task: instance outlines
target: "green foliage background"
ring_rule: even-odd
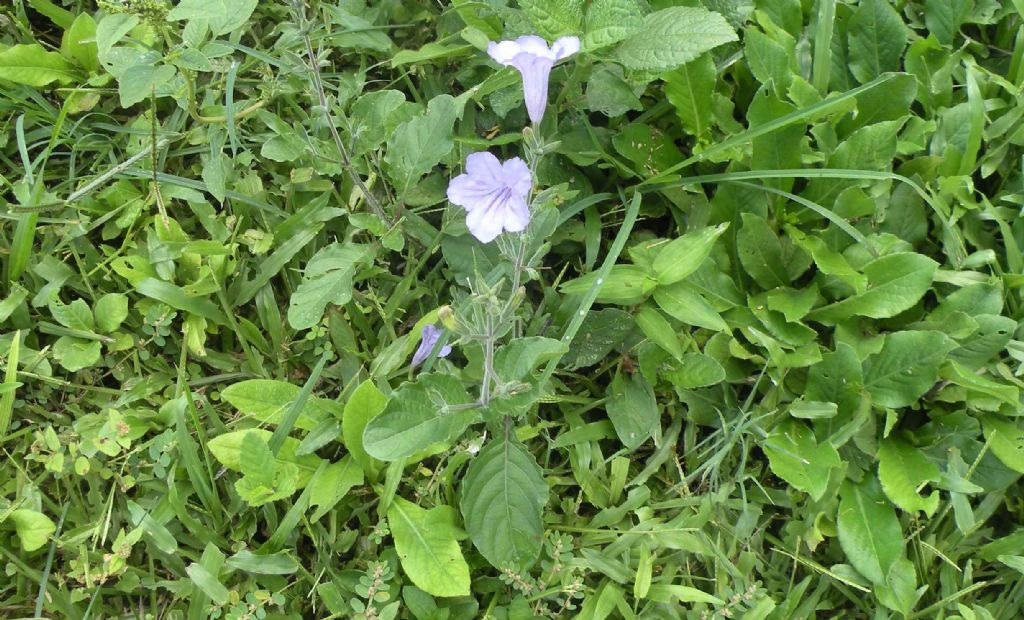
[[[1017,0],[453,0],[311,0],[309,6],[258,0],[15,0],[0,7],[0,349],[5,369],[0,398],[0,616],[84,618],[750,618],[1019,618],[1024,612],[1024,428],[1021,417],[1024,160],[1024,4]],[[498,254],[467,236],[462,210],[447,204],[444,188],[470,152],[518,155],[527,123],[518,74],[487,59],[486,42],[528,34],[581,36],[583,51],[554,70],[542,136],[552,149],[537,172],[548,225],[542,267],[529,276],[523,341],[505,346],[506,375],[527,381],[552,359],[561,363],[543,391],[509,399],[512,429],[453,412],[436,438],[409,421],[437,419],[436,401],[465,402],[480,376],[480,347],[463,346],[414,383],[408,362],[421,333],[472,274],[498,265]],[[592,292],[598,297],[566,351],[541,338],[560,339]]]

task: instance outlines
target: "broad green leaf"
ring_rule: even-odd
[[[243,26],[258,5],[258,0],[182,0],[167,13],[168,20],[201,20],[206,22],[215,35],[222,35],[233,31]]]
[[[230,568],[254,574],[267,575],[286,575],[293,574],[299,569],[299,565],[293,557],[284,551],[272,554],[256,554],[244,548],[226,560],[226,565]]]
[[[128,315],[128,297],[120,293],[109,293],[99,298],[96,302],[94,312],[96,326],[101,333],[109,333],[113,332],[119,328]]]
[[[849,69],[859,82],[865,83],[887,71],[895,71],[899,69],[903,51],[907,43],[907,29],[900,16],[887,0],[861,0],[853,14],[848,26]]]
[[[862,393],[863,387],[862,365],[854,348],[846,343],[838,342],[834,352],[823,353],[821,361],[810,368],[803,396],[810,401],[834,402],[840,411],[846,414],[852,413],[864,397]]]
[[[473,406],[469,395],[458,379],[448,375],[433,374],[421,376],[417,381],[403,383],[391,396],[383,412],[368,422],[364,432],[362,441],[369,456],[385,461],[393,461],[410,456],[434,444],[451,440],[460,435],[479,415]]]
[[[456,511],[448,506],[440,506],[427,510],[396,496],[392,501],[387,516],[396,549],[404,571],[415,585],[429,594],[442,597],[465,596],[470,593],[470,580],[469,569],[458,543],[461,533],[456,523]]]
[[[1006,466],[1016,472],[1024,474],[1024,429],[1021,428],[1017,418],[1009,419],[994,415],[987,415],[982,419],[984,435],[996,457]]]
[[[741,216],[743,224],[737,238],[737,251],[741,262],[745,270],[762,288],[767,289],[788,285],[794,275],[790,273],[789,259],[779,238],[764,219],[754,214],[745,212]]]
[[[676,331],[658,310],[648,305],[643,305],[635,316],[636,322],[646,337],[663,349],[677,358],[681,358],[683,354],[683,349]]]
[[[531,372],[543,364],[552,359],[558,358],[568,351],[568,346],[560,340],[541,337],[524,337],[516,339],[500,348],[495,354],[493,367],[500,380],[505,382],[525,380]]]
[[[424,175],[440,162],[453,149],[452,132],[455,121],[459,113],[454,98],[446,94],[431,99],[425,113],[399,126],[388,140],[386,160],[388,175],[399,194],[404,194]]]
[[[962,340],[959,347],[950,353],[950,358],[967,368],[973,370],[979,369],[1006,349],[1017,327],[1017,322],[1011,318],[994,314],[972,315],[978,326],[977,330],[968,337]]]
[[[56,82],[67,84],[74,82],[79,77],[73,66],[64,59],[59,53],[47,51],[39,44],[19,44],[0,51],[0,80],[5,80],[34,87],[41,87]]]
[[[863,362],[864,385],[872,397],[873,403],[882,407],[898,408],[912,405],[938,381],[938,369],[953,346],[947,336],[938,331],[900,331],[886,335],[882,349]]]
[[[64,55],[74,59],[77,64],[90,73],[98,71],[100,67],[97,46],[95,41],[97,29],[96,24],[92,16],[87,13],[80,13],[63,35],[61,48]]]
[[[883,256],[866,265],[863,270],[868,282],[865,291],[842,300],[814,310],[808,315],[809,319],[827,323],[837,322],[854,316],[864,316],[872,318],[889,318],[913,307],[929,289],[938,267],[936,262],[924,255],[908,252]]]
[[[952,45],[955,36],[959,31],[961,26],[969,20],[975,3],[970,0],[925,0],[924,19],[929,32],[941,43],[945,45]]]
[[[816,501],[821,499],[827,489],[831,469],[842,467],[842,462],[837,451],[828,441],[818,444],[815,439],[814,434],[805,424],[792,420],[783,423],[767,437],[764,443],[764,449],[773,472],[798,490],[808,493]]]
[[[320,322],[328,305],[344,305],[351,299],[353,288],[353,276],[357,265],[372,256],[372,248],[366,245],[333,243],[319,250],[307,263],[302,281],[289,300],[288,319],[289,325],[295,329],[308,329]]]
[[[926,497],[921,496],[919,492],[927,482],[937,482],[940,478],[938,468],[920,449],[898,436],[894,435],[882,440],[879,445],[878,454],[878,476],[885,493],[894,504],[903,510],[912,513],[921,510],[927,516],[932,516],[938,507],[940,493],[936,490]]]
[[[661,247],[653,262],[653,272],[659,286],[665,286],[673,284],[691,275],[709,255],[716,241],[728,227],[727,223],[690,232],[676,239]]]
[[[536,28],[540,35],[550,42],[560,36],[567,35],[579,35],[581,31],[584,1],[580,0],[518,0],[519,6]]]
[[[904,554],[903,533],[897,515],[885,497],[876,478],[868,474],[860,483],[845,480],[841,488],[837,522],[838,538],[847,560],[865,577],[874,584],[884,584],[891,568]]]
[[[751,168],[755,170],[792,169],[801,167],[801,150],[800,145],[804,138],[806,127],[804,123],[794,123],[769,134],[755,137],[751,143]],[[757,92],[747,112],[751,128],[769,123],[796,111],[795,107],[771,94],[766,86]],[[794,179],[773,179],[764,181],[784,191],[792,190]]]
[[[59,362],[62,367],[71,372],[75,372],[96,365],[102,357],[102,346],[99,341],[82,339],[69,336],[61,336],[54,344],[52,349],[54,358]]]
[[[798,74],[794,40],[786,34],[777,32],[772,37],[756,28],[746,28],[743,37],[745,52],[749,68],[757,80],[765,86],[771,85],[773,93],[784,93],[788,88],[794,75]]]
[[[616,51],[617,59],[628,69],[651,71],[667,71],[693,60],[703,53],[721,45],[738,39],[734,30],[720,14],[694,7],[669,7],[647,15],[642,28],[624,41]]]
[[[530,570],[540,556],[543,536],[542,511],[548,500],[549,491],[541,469],[531,453],[521,444],[513,438],[506,439],[495,437],[473,459],[462,482],[460,507],[468,534],[479,552],[495,568],[512,568],[518,571]]]
[[[229,592],[216,576],[209,572],[203,565],[193,562],[186,568],[186,572],[189,576],[190,580],[211,600],[218,605],[224,605],[228,602]]]
[[[658,430],[660,413],[653,389],[639,372],[628,376],[618,372],[609,387],[606,411],[622,444],[628,449],[633,450],[642,444]]]
[[[155,89],[159,88],[173,78],[177,71],[172,65],[162,65],[138,64],[130,67],[118,78],[120,103],[122,108],[128,108],[151,97]]]
[[[682,64],[661,76],[665,84],[664,89],[666,98],[671,102],[684,129],[699,140],[706,139],[713,122],[713,96],[717,79],[717,72],[712,55],[705,53],[693,60]]]
[[[221,398],[229,403],[245,416],[250,416],[261,424],[275,424],[279,423],[291,404],[300,395],[301,387],[282,381],[266,379],[253,379],[234,383],[221,391]],[[310,396],[303,407],[295,423],[295,427],[305,430],[312,430],[323,420],[336,415],[341,408],[333,402]]]
[[[640,267],[632,265],[619,264],[614,266],[603,281],[598,282],[599,278],[596,272],[592,272],[580,277],[562,284],[559,290],[568,295],[584,295],[593,286],[600,286],[596,302],[630,306],[642,302],[651,292],[655,288],[656,283],[645,270]]]
[[[364,479],[362,470],[351,455],[347,455],[339,461],[330,465],[317,477],[311,482],[309,506],[317,508],[309,518],[312,523],[319,520],[340,502],[352,488],[363,484]]]
[[[251,431],[244,435],[240,443],[239,460],[240,472],[255,485],[261,485],[269,488],[273,487],[277,468],[277,464],[270,450],[266,440],[261,437],[259,433]]]
[[[6,518],[13,524],[23,550],[27,552],[34,551],[44,546],[49,541],[51,536],[56,531],[56,526],[50,518],[39,512],[28,509],[15,509]]]
[[[368,422],[383,411],[388,402],[388,398],[380,392],[371,379],[365,379],[356,389],[349,398],[345,405],[342,417],[342,434],[346,448],[366,474],[374,474],[378,468],[372,457],[366,452],[363,443],[363,434]]]
[[[595,69],[587,82],[586,93],[587,108],[592,111],[600,112],[611,118],[618,118],[630,111],[643,109],[642,103],[634,92],[632,87],[623,79],[623,69],[616,65],[604,65]]]
[[[684,389],[695,389],[717,384],[725,379],[725,371],[716,359],[703,353],[687,353],[677,361],[668,362],[669,368],[663,371],[666,378],[676,387]]]
[[[585,20],[585,33],[582,39],[583,48],[588,51],[593,51],[616,44],[639,30],[644,24],[642,8],[637,0],[593,0],[587,9]]]
[[[606,308],[601,310],[588,312],[561,362],[562,367],[572,370],[600,363],[614,350],[624,345],[634,330],[634,320],[630,314],[615,308]]]
[[[712,305],[700,294],[694,291],[689,286],[686,281],[665,287],[658,287],[654,292],[654,299],[660,308],[674,318],[688,325],[724,332],[729,332],[729,327]]]
[[[241,461],[242,441],[247,433],[258,433],[261,439],[268,442],[273,432],[262,429],[248,429],[225,433],[210,440],[207,445],[210,452],[222,465],[234,471],[241,472]],[[302,488],[307,484],[323,459],[314,455],[295,456],[295,451],[299,444],[299,440],[292,437],[287,437],[276,456],[276,464],[291,464],[298,468],[299,475],[296,488]]]
[[[77,299],[69,304],[63,304],[56,300],[49,303],[49,309],[52,317],[63,326],[73,330],[91,332],[95,326],[93,313],[86,302],[81,299]]]

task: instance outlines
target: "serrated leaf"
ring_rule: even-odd
[[[40,87],[56,82],[67,84],[77,81],[78,75],[73,66],[64,59],[59,53],[47,51],[39,44],[19,44],[0,51],[0,79],[35,87]]]
[[[642,28],[644,23],[642,10],[637,0],[594,0],[587,9],[585,21],[585,33],[583,37],[583,48],[589,52],[613,45],[625,39]]]
[[[431,444],[445,442],[458,436],[478,417],[478,413],[473,407],[467,407],[471,402],[470,396],[458,380],[448,375],[433,374],[420,376],[417,381],[404,383],[392,394],[383,412],[368,422],[363,435],[363,443],[368,455],[383,461],[394,461],[411,455],[428,448]]]
[[[460,506],[469,536],[480,553],[496,568],[510,567],[519,572],[526,571],[534,565],[540,554],[543,535],[542,511],[548,500],[549,491],[541,470],[531,453],[521,444],[513,439],[495,438],[490,441],[473,460],[462,483]]]
[[[449,95],[445,94],[431,99],[425,113],[399,126],[388,141],[387,153],[385,160],[388,175],[399,194],[403,194],[445,157],[453,147],[452,132],[458,113],[455,99]]]
[[[308,329],[319,323],[328,305],[345,305],[352,297],[352,281],[356,266],[370,256],[372,251],[370,246],[359,244],[345,244],[335,243],[320,249],[306,265],[303,281],[292,295],[289,302],[288,317],[289,325],[295,329]]]
[[[671,102],[684,129],[698,139],[705,138],[710,131],[713,120],[713,97],[717,76],[716,68],[711,55],[704,53],[694,60],[682,64],[677,68],[663,74],[665,96]]]
[[[865,83],[885,72],[898,70],[907,39],[907,29],[900,16],[887,0],[861,0],[851,18],[848,27],[849,69],[858,81]]]
[[[518,0],[518,4],[540,34],[550,42],[563,35],[576,35],[580,34],[583,12],[584,0]]]
[[[936,482],[940,479],[938,467],[925,456],[923,452],[899,436],[891,436],[880,441],[878,452],[878,475],[883,491],[895,505],[905,511],[913,513],[920,510],[930,517],[935,513],[939,503],[939,493],[936,489],[928,497],[922,497],[918,491],[928,482]]]
[[[460,533],[456,523],[456,511],[448,506],[440,506],[427,510],[396,496],[390,506],[387,515],[395,545],[403,570],[417,587],[434,596],[464,596],[470,594],[470,581],[469,570],[458,543]]]
[[[838,538],[847,559],[859,573],[875,584],[884,584],[891,568],[903,555],[904,548],[902,528],[894,510],[883,494],[879,482],[869,474],[859,484],[849,480],[844,481],[841,491],[837,522]]]
[[[953,346],[949,338],[938,331],[901,331],[886,335],[882,349],[863,362],[864,386],[871,395],[873,403],[883,407],[898,408],[912,405],[934,385],[938,378],[938,368]]]
[[[650,71],[666,71],[693,60],[703,53],[721,45],[738,39],[734,30],[720,14],[694,7],[669,7],[647,15],[642,28],[623,42],[616,52],[616,56],[623,65],[630,69]]]
[[[865,291],[810,312],[807,318],[823,322],[836,322],[855,316],[864,316],[872,318],[887,318],[892,317],[914,306],[929,289],[938,267],[936,262],[920,254],[906,252],[887,255],[873,261],[864,267],[863,271],[868,281]]]
[[[783,423],[767,437],[764,443],[764,449],[773,472],[798,490],[806,492],[816,501],[821,499],[827,489],[831,469],[840,467],[842,462],[837,451],[828,441],[817,443],[814,434],[806,424],[791,420]]]

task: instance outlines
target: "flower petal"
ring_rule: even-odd
[[[554,60],[555,58],[545,39],[536,35],[525,35],[517,38],[515,42],[518,44],[522,52]]]
[[[466,160],[466,172],[471,176],[480,180],[485,181],[492,182],[496,185],[500,184],[502,176],[502,165],[496,156],[487,151],[481,151],[469,155]]]
[[[527,164],[520,157],[514,157],[502,163],[502,181],[505,186],[511,188],[516,195],[521,196],[527,196],[532,188],[532,175]]]
[[[420,343],[415,353],[411,362],[412,366],[417,366],[423,363],[428,357],[440,337],[441,332],[437,327],[431,324],[423,325]]]
[[[499,190],[500,186],[483,181],[468,174],[463,174],[457,176],[450,181],[447,190],[447,197],[450,202],[463,207],[468,211],[481,204],[486,204],[493,193]]]
[[[502,213],[503,205],[495,205],[487,208],[477,209],[468,212],[466,219],[466,225],[472,235],[477,239],[483,243],[488,243],[494,240],[502,231],[503,220]]]
[[[542,120],[548,97],[548,83],[550,72],[553,66],[553,60],[547,58],[531,56],[526,54],[521,54],[514,60],[514,65],[520,71],[523,81],[524,97],[529,117],[533,123],[539,124]]]
[[[493,42],[488,42],[488,54],[492,59],[501,64],[506,66],[510,65],[515,57],[523,51],[517,41],[509,41]]]
[[[551,50],[555,60],[560,60],[577,53],[580,49],[580,41],[578,37],[574,36],[564,36],[556,40],[551,46]]]
[[[514,196],[505,203],[502,212],[502,223],[505,230],[511,232],[520,232],[524,230],[529,223],[530,217],[528,205],[524,199],[518,196]]]

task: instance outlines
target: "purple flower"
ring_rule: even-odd
[[[422,334],[420,343],[412,359],[412,366],[417,366],[423,363],[427,359],[439,340],[441,335],[441,330],[432,324],[425,324],[422,329]],[[437,358],[444,358],[452,351],[452,347],[446,344],[439,349],[437,353]]]
[[[547,103],[549,74],[555,62],[579,52],[580,42],[577,36],[567,36],[559,38],[549,47],[544,39],[535,35],[526,35],[513,41],[489,42],[488,53],[494,60],[503,65],[516,67],[522,75],[525,101],[529,117],[533,123],[540,123]]]
[[[450,181],[447,191],[448,201],[465,208],[467,212],[466,223],[471,233],[481,242],[488,243],[497,237],[502,231],[519,232],[525,229],[530,218],[526,199],[532,189],[532,175],[526,163],[516,156],[502,163],[493,155],[485,151],[469,155],[466,161],[466,173],[457,176]]]

